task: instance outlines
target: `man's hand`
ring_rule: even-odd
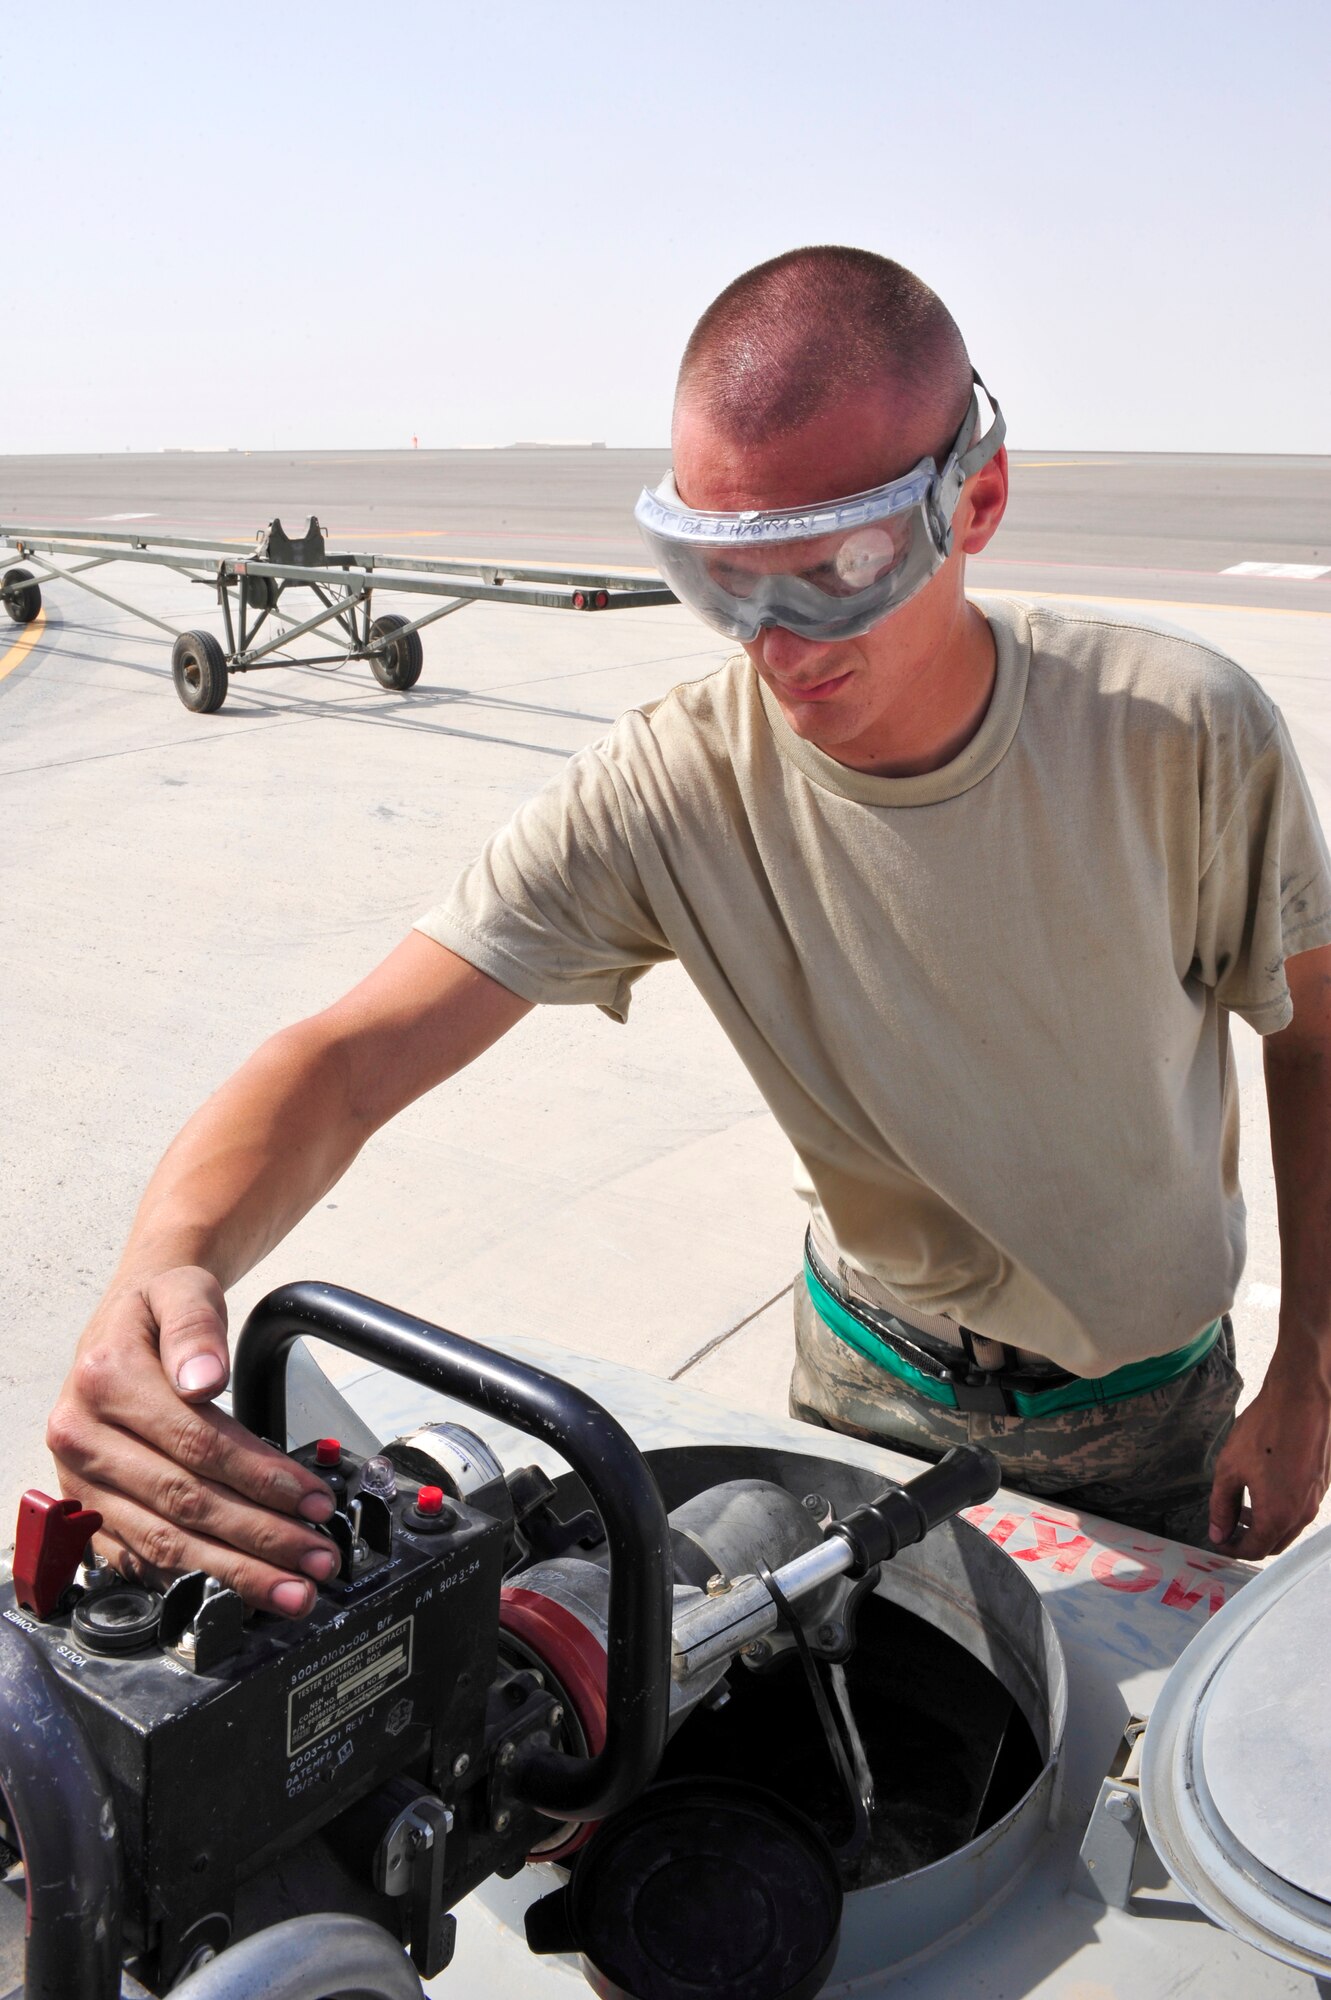
[[[1237,1419],[1222,1450],[1212,1487],[1210,1539],[1228,1554],[1248,1560],[1281,1553],[1314,1518],[1331,1481],[1331,1396],[1314,1380],[1281,1367],[1278,1350],[1260,1392]],[[1242,1522],[1241,1511],[1245,1487],[1250,1498],[1250,1521]]]
[[[1290,957],[1284,968],[1293,1008],[1293,1021],[1265,1039],[1263,1051],[1281,1246],[1282,1289],[1279,1339],[1261,1391],[1236,1421],[1218,1461],[1211,1503],[1211,1537],[1231,1554],[1247,1558],[1280,1553],[1314,1519],[1331,1480],[1331,945]],[[1251,1497],[1251,1523],[1243,1528],[1240,1513],[1244,1487]]]
[[[312,1526],[333,1512],[328,1487],[209,1406],[229,1377],[223,1288],[255,1265],[341,1176],[370,1135],[416,1097],[457,1072],[521,1019],[529,1004],[425,936],[413,933],[357,987],[321,1014],[276,1034],[196,1113],[165,1154],[144,1196],[117,1278],[87,1328],[47,1431],[63,1489],[103,1513],[100,1548],[121,1570],[160,1579],[198,1567],[232,1585],[253,1605],[295,1617],[311,1609],[315,1586],[336,1568],[337,1552]]]
[[[314,1527],[335,1511],[329,1487],[208,1405],[229,1380],[225,1303],[218,1283],[206,1270],[186,1268],[168,1271],[142,1285],[114,1288],[92,1319],[48,1425],[47,1444],[56,1460],[61,1489],[102,1513],[105,1529],[96,1539],[97,1550],[123,1572],[159,1583],[190,1569],[204,1569],[234,1588],[253,1606],[295,1618],[312,1608],[315,1586],[338,1568],[338,1552]]]

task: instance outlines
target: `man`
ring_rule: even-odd
[[[379,1124],[476,1057],[536,1003],[591,1002],[624,1019],[640,972],[676,955],[717,1014],[795,1146],[812,1218],[792,1396],[801,1414],[929,1451],[969,1433],[997,1448],[1013,1480],[1192,1538],[1210,1536],[1242,1556],[1280,1549],[1314,1516],[1331,1472],[1331,868],[1278,714],[1246,675],[1198,645],[1091,612],[1074,618],[964,597],[965,558],[986,546],[1003,515],[1008,477],[997,418],[985,428],[962,337],[937,298],[907,271],[862,251],[796,251],[740,278],[707,312],[686,350],[675,410],[673,479],[639,504],[644,530],[681,597],[744,644],[728,666],[627,717],[518,814],[447,897],[366,981],[321,1015],[276,1034],[183,1129],[150,1183],[117,1276],[86,1332],[48,1433],[65,1482],[103,1512],[112,1559],[159,1574],[202,1565],[268,1609],[300,1616],[334,1559],[318,1530],[328,1493],[210,1406],[227,1375],[223,1292],[332,1186]],[[1239,1385],[1225,1316],[1243,1262],[1229,1010],[1265,1034],[1285,1280],[1279,1343],[1262,1391],[1230,1431]]]

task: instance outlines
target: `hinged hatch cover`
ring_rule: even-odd
[[[1322,1975],[1331,1972],[1331,1556],[1330,1527],[1285,1555],[1243,1588],[1190,1643],[1170,1675],[1146,1728],[1140,1792],[1149,1836],[1176,1881],[1211,1919],[1285,1962]]]

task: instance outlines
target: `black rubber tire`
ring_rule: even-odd
[[[0,582],[0,595],[10,618],[16,625],[25,626],[33,622],[40,615],[42,601],[40,586],[32,577],[31,572],[21,568],[14,568],[5,572]]]
[[[404,691],[414,686],[419,679],[423,665],[423,648],[419,631],[412,631],[395,641],[382,652],[369,655],[372,671],[382,687],[393,691]],[[386,614],[372,621],[368,635],[371,641],[387,637],[409,623],[406,618],[393,614]]]
[[[213,713],[221,709],[228,693],[228,674],[224,652],[217,638],[208,631],[189,631],[178,636],[172,649],[172,673],[178,695],[185,708],[198,713]]]

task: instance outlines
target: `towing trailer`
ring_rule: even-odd
[[[29,625],[41,614],[43,584],[67,582],[171,635],[173,681],[183,706],[196,713],[216,713],[226,701],[230,676],[290,665],[335,667],[363,659],[384,689],[401,693],[416,685],[423,667],[422,629],[480,600],[582,612],[666,605],[678,600],[654,572],[604,572],[363,552],[328,552],[324,527],[312,515],[303,535],[294,540],[276,518],[249,543],[158,534],[0,525],[0,548],[10,547],[21,561],[0,574],[0,599],[14,624]],[[115,564],[153,565],[216,592],[225,636],[204,628],[184,629],[88,580],[88,572]],[[372,612],[375,586],[414,597],[444,600],[416,617]],[[290,646],[316,632],[333,651],[292,655]],[[291,592],[305,616],[285,606]]]

